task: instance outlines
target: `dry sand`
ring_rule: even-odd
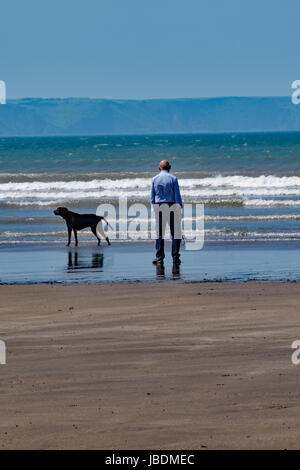
[[[187,284],[169,283],[75,286],[0,286],[1,324],[0,337],[7,344],[7,365],[0,365],[0,445],[6,449],[69,449],[78,448],[119,449],[268,449],[300,448],[300,367],[291,363],[291,343],[300,337],[300,284],[229,283],[225,284]]]

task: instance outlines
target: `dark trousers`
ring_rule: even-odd
[[[180,251],[181,239],[174,239],[174,212],[170,210],[170,220],[169,222],[172,241],[172,256],[174,262],[178,262],[180,258]],[[165,257],[164,244],[164,240],[162,232],[162,214],[163,213],[159,212],[159,238],[156,239],[156,259],[162,262]],[[161,203],[164,204],[168,204],[170,208],[174,203]]]

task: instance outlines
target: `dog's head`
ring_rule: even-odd
[[[67,213],[68,212],[68,208],[64,207],[58,207],[55,211],[54,209],[54,214],[57,215],[64,217]]]

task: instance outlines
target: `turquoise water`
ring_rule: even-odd
[[[195,172],[239,173],[252,174],[277,173],[281,174],[300,173],[299,149],[300,143],[300,133],[291,133],[204,134],[194,135],[118,136],[84,137],[0,138],[0,172],[13,174],[32,173],[67,174],[71,176],[87,173],[149,172],[153,173],[159,160],[165,158],[173,161],[174,171],[191,173]]]
[[[0,254],[6,265],[8,253],[13,258],[17,250],[22,248],[24,261],[30,249],[34,253],[32,259],[36,259],[36,247],[52,252],[55,259],[54,253],[59,253],[66,243],[66,230],[62,219],[54,216],[53,209],[59,206],[65,206],[76,212],[95,212],[98,205],[105,202],[112,204],[118,213],[118,201],[120,196],[127,197],[129,206],[136,202],[141,202],[147,206],[147,220],[150,216],[149,196],[151,179],[156,173],[158,162],[162,159],[168,159],[172,165],[172,171],[178,176],[184,203],[203,203],[205,210],[205,247],[213,259],[219,250],[226,254],[229,246],[233,253],[242,253],[241,263],[247,258],[247,262],[243,264],[243,277],[254,276],[254,270],[246,269],[250,259],[244,248],[260,255],[274,249],[297,251],[300,238],[300,133],[285,133],[130,136],[27,138],[0,138]],[[297,263],[290,263],[292,270],[284,269],[285,257],[281,254],[281,263],[272,262],[265,272],[268,279],[298,278]],[[192,261],[191,254],[183,254],[188,269],[184,278],[190,280],[201,278],[200,263]],[[80,246],[95,250],[95,238],[87,231],[78,233]],[[132,242],[115,245],[119,253],[130,253]],[[153,243],[148,242],[148,248],[139,249],[149,254],[151,262]],[[9,272],[0,268],[0,277],[3,283]],[[112,280],[119,277],[107,267],[105,273],[110,273]],[[18,271],[21,276],[30,268],[25,266]],[[49,277],[46,270],[44,275],[38,274],[36,279]],[[220,268],[220,276],[228,277],[225,270]],[[227,262],[231,258],[224,255]],[[129,269],[134,279],[134,272]]]

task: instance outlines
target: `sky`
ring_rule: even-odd
[[[298,53],[300,34],[300,0],[26,0],[9,0],[0,4],[0,80],[6,81],[7,99],[29,97],[79,97],[123,99],[184,98],[226,96],[286,96],[291,94],[291,83],[300,77],[300,70]]]

